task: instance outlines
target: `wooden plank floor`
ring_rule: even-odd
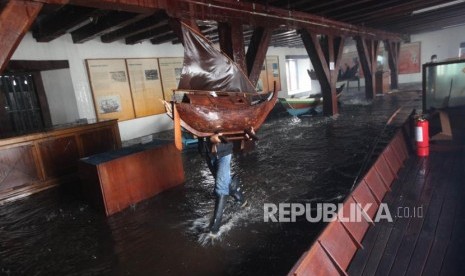
[[[377,223],[368,230],[362,243],[364,249],[359,249],[348,268],[348,275],[465,275],[465,169],[464,154],[462,150],[445,152],[432,152],[428,158],[418,158],[413,156],[405,163],[405,167],[400,171],[398,179],[393,183],[392,190],[383,200],[387,204],[394,222],[383,220]],[[413,217],[413,210],[422,212]]]

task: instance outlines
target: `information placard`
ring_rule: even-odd
[[[113,119],[126,120],[134,118],[135,116],[126,66],[125,59],[92,59],[90,60],[86,60],[90,83],[93,94],[96,113],[99,120],[108,119]]]
[[[163,91],[162,89],[160,71],[158,65],[158,59],[154,58],[141,58],[137,59],[126,59],[127,67],[129,75],[130,84],[136,117],[140,117],[157,114],[165,113],[165,109],[162,102],[163,98]]]

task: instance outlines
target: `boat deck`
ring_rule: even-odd
[[[462,149],[445,151],[433,151],[428,158],[420,158],[413,156],[408,159],[401,170],[398,178],[392,185],[392,191],[386,194],[383,201],[388,204],[389,209],[393,218],[393,223],[383,219],[370,228],[366,234],[362,243],[363,248],[358,250],[351,263],[348,270],[348,275],[464,275],[465,269],[465,207],[465,184],[463,180],[465,173],[464,153]],[[420,212],[422,206],[423,212],[413,215],[414,210]],[[408,211],[411,217],[405,219]]]

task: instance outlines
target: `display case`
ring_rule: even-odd
[[[465,107],[465,59],[458,60],[424,64],[422,73],[423,79],[423,111],[426,112],[432,109],[436,109],[453,108],[463,106]]]
[[[465,145],[465,122],[463,119],[465,116],[465,60],[463,59],[449,61],[436,63],[423,64],[423,113],[428,114],[428,118],[430,126],[430,141],[449,141],[454,144]]]

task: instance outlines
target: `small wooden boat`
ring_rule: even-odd
[[[320,93],[319,95],[312,96],[305,98],[279,98],[280,102],[290,115],[295,116],[299,116],[303,114],[307,113],[319,106],[323,104],[323,98]],[[344,88],[345,84],[342,84],[336,91],[338,99],[339,98]]]
[[[254,86],[240,68],[225,54],[214,47],[207,39],[187,25],[182,22],[182,27],[184,47],[184,65],[179,84],[173,95],[173,104],[179,114],[182,127],[196,136],[201,137],[210,136],[216,133],[220,132],[227,136],[243,137],[251,128],[255,130],[259,128],[277,101],[277,93],[275,87],[272,92],[256,92]],[[164,103],[169,115],[172,111],[172,105],[166,102]]]
[[[315,97],[311,98],[279,98],[280,103],[284,106],[289,114],[293,116],[299,116],[303,114],[307,113],[314,108],[318,106],[323,102],[323,98],[321,97]]]

